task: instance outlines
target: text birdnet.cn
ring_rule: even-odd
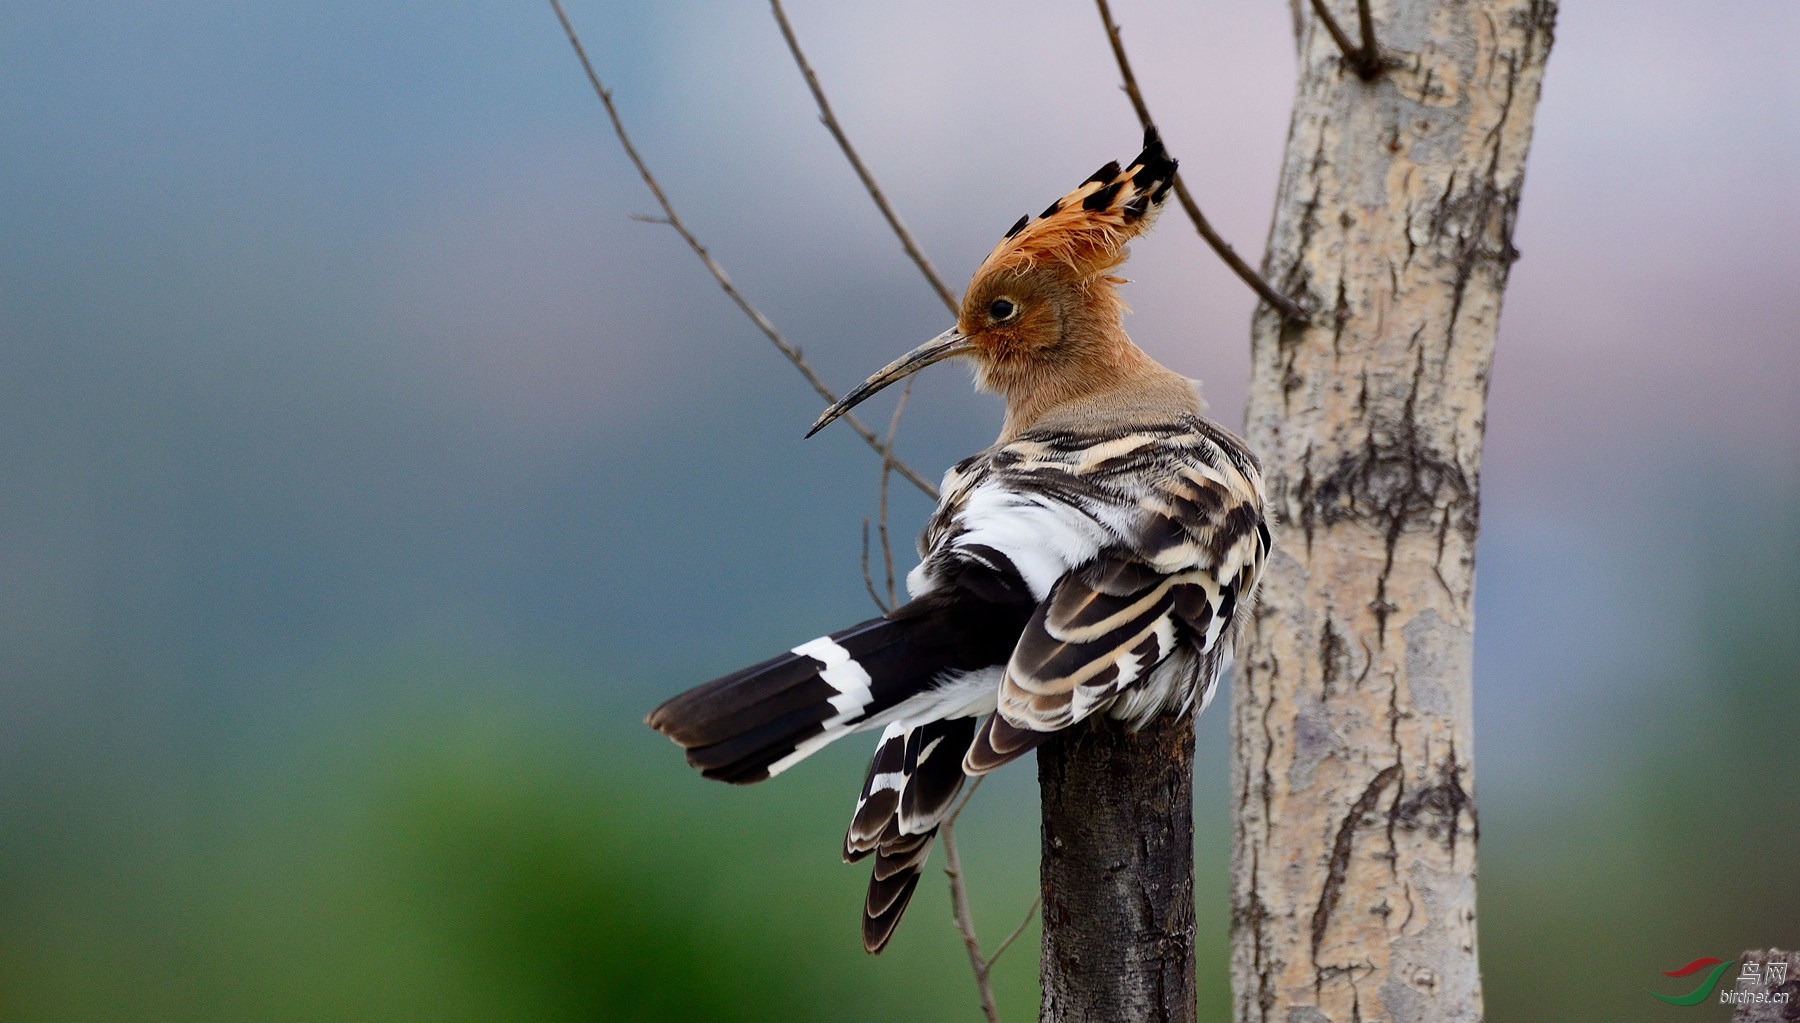
[[[1176,169],[1153,130],[1130,167],[1109,163],[1035,219],[1021,218],[975,272],[954,327],[882,369],[821,415],[813,433],[878,390],[936,361],[972,358],[978,387],[1005,397],[1006,419],[996,444],[954,466],[944,477],[941,501],[918,542],[922,562],[906,579],[911,600],[887,615],[801,644],[789,652],[683,693],[649,713],[646,722],[686,748],[688,762],[708,777],[741,784],[765,780],[852,731],[883,730],[843,846],[847,861],[876,854],[862,919],[864,944],[873,953],[887,944],[919,880],[936,833],[968,776],[986,773],[1034,749],[1052,733],[1101,712],[1136,729],[1160,714],[1203,710],[1211,699],[1271,547],[1257,461],[1236,436],[1204,417],[1195,384],[1153,361],[1126,336],[1114,269],[1127,259],[1126,242],[1147,229],[1170,189]]]

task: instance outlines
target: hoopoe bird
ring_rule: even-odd
[[[918,547],[922,562],[906,577],[910,600],[884,616],[795,646],[788,652],[678,695],[647,715],[647,724],[674,739],[704,776],[742,785],[768,779],[850,732],[882,730],[842,848],[847,862],[875,855],[862,921],[864,946],[872,954],[886,946],[919,881],[936,833],[965,782],[1032,751],[1053,733],[1100,714],[1136,729],[1160,714],[1198,712],[1210,702],[1271,546],[1258,462],[1240,440],[1205,416],[1195,383],[1159,365],[1127,338],[1114,269],[1127,259],[1126,241],[1147,230],[1171,187],[1176,167],[1153,130],[1128,168],[1110,162],[1036,218],[1021,217],[973,274],[955,326],[885,367],[824,412],[808,437],[869,396],[932,363],[961,356],[973,362],[977,386],[1005,397],[1005,419],[996,444],[950,468]]]

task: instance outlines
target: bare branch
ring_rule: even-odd
[[[787,341],[766,317],[739,291],[719,264],[685,225],[629,138],[609,91],[602,84],[559,0],[549,0],[594,90],[605,108],[615,133],[627,155],[663,210],[670,227],[677,232],[706,267],[725,292],[828,403],[836,403],[837,397],[805,359],[800,348]],[[935,500],[937,496],[936,487],[892,452],[869,427],[852,414],[845,414],[843,418],[874,451],[892,464],[893,469]]]
[[[1111,47],[1123,78],[1123,87],[1142,125],[1147,128],[1154,123],[1131,68],[1122,43],[1121,30],[1113,19],[1107,0],[1095,0]]]
[[[861,569],[866,591],[882,614],[887,614],[890,609],[888,605],[884,604],[874,585],[869,566],[870,553],[869,534],[869,519],[866,515],[862,522],[861,541]],[[884,475],[886,470],[886,465],[884,461]]]
[[[988,1023],[1001,1023],[990,980],[991,960],[983,956],[976,933],[969,905],[966,886],[954,834],[955,821],[979,787],[984,776],[978,776],[954,811],[940,825],[940,839],[944,845],[946,862],[944,870],[949,879],[954,921],[962,937],[976,983],[983,1013]]]
[[[896,580],[893,556],[888,525],[888,497],[891,463],[884,462],[880,482],[879,507],[879,538],[884,562],[885,584],[889,606],[898,607]]]
[[[1266,302],[1277,310],[1288,320],[1304,321],[1308,318],[1305,310],[1291,298],[1276,289],[1237,254],[1233,248],[1209,223],[1178,172],[1173,183],[1178,200],[1197,230],[1222,260]]]
[[[953,824],[957,820],[985,779],[986,775],[977,775],[975,779],[969,786],[956,807],[946,818],[946,823]]]
[[[1001,956],[1026,930],[1041,904],[1042,896],[1041,891],[1033,900],[1024,918],[1016,928],[1000,944],[992,954],[988,956],[986,961],[990,969]]]
[[[820,111],[820,118],[839,145],[858,177],[910,257],[953,316],[958,313],[958,303],[953,293],[934,268],[885,196],[838,121],[815,73],[804,53],[780,0],[771,0],[772,11],[785,41]],[[884,562],[888,607],[898,607],[898,600],[888,522],[888,483],[893,464],[884,459],[880,487],[878,530]],[[914,382],[909,379],[894,409],[885,440],[887,450],[892,451],[901,417]]]
[[[888,526],[888,511],[889,479],[892,466],[890,461],[884,460],[880,479],[879,500],[879,536],[884,561],[886,587],[889,607],[898,607],[894,561]],[[893,446],[900,422],[910,396],[913,380],[909,379],[904,386],[892,414],[886,436],[886,445],[890,451]]]
[[[1365,65],[1362,76],[1366,79],[1371,79],[1381,72],[1383,63],[1376,39],[1370,4],[1370,0],[1357,0],[1362,58]]]
[[[1174,188],[1179,202],[1200,235],[1233,272],[1264,300],[1289,320],[1303,321],[1307,318],[1305,312],[1294,300],[1280,292],[1240,257],[1209,223],[1178,173],[1174,180]],[[1124,83],[1123,87],[1143,127],[1148,130],[1154,126],[1154,121],[1143,97],[1123,46],[1120,29],[1113,19],[1107,0],[1095,0]]]
[[[1311,0],[1312,7],[1343,54],[1347,64],[1365,81],[1378,77],[1383,69],[1383,61],[1376,40],[1369,0],[1357,0],[1361,45],[1354,44],[1330,12],[1324,0]]]
[[[1315,12],[1346,58],[1354,58],[1359,52],[1359,47],[1350,40],[1322,0],[1310,0]]]
[[[956,298],[918,246],[910,233],[890,204],[846,135],[832,110],[815,73],[806,58],[785,13],[781,0],[771,0],[772,11],[784,38],[818,106],[822,122],[835,139],[862,183],[900,241],[904,249],[953,316],[959,312]]]

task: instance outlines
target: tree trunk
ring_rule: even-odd
[[[1315,312],[1309,324],[1284,324],[1265,307],[1255,319],[1246,437],[1261,457],[1278,529],[1255,617],[1241,647],[1233,693],[1233,985],[1237,1021],[1478,1021],[1482,1012],[1475,925],[1476,835],[1471,749],[1472,596],[1485,395],[1525,163],[1556,8],[1553,0],[1392,0],[1374,3],[1373,24],[1387,67],[1368,81],[1359,77],[1311,10],[1303,23],[1296,102],[1264,271]],[[1352,36],[1358,19],[1350,0],[1327,1]]]
[[[1038,751],[1042,812],[1042,1022],[1047,1023],[1190,1023],[1195,1019],[1192,776],[1194,734],[1192,718],[1160,717],[1137,733],[1128,733],[1115,722],[1099,718],[1052,736]]]

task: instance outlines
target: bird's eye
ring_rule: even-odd
[[[991,317],[996,321],[1005,321],[1013,317],[1018,310],[1013,302],[1004,298],[994,300],[990,305],[989,312]]]

